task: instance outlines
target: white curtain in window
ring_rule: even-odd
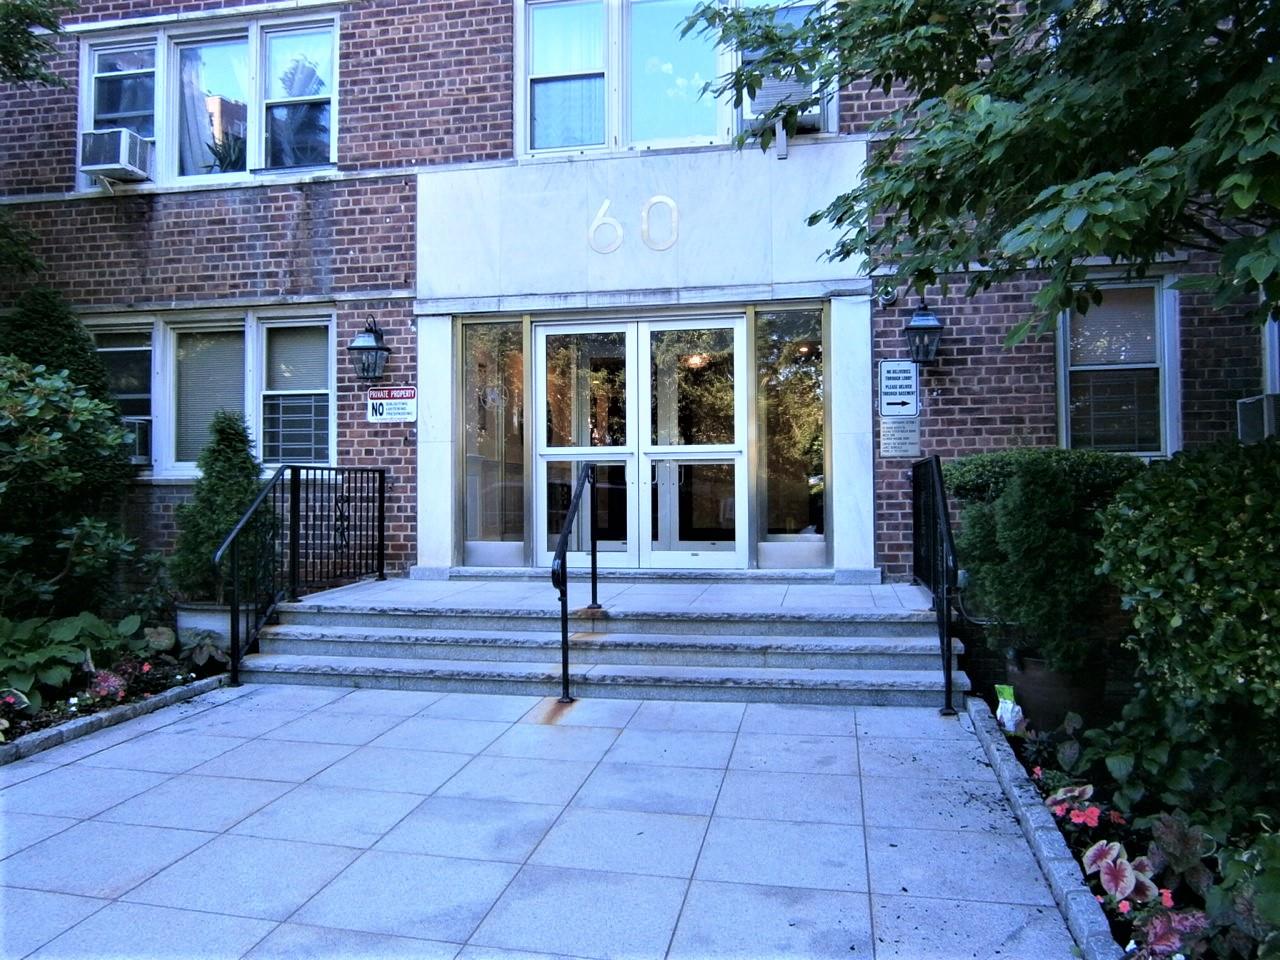
[[[245,170],[248,109],[248,39],[238,38],[184,46],[180,51],[180,96],[179,173],[184,176]]]
[[[1072,366],[1093,365],[1141,365],[1157,363],[1155,311],[1155,289],[1151,287],[1104,288],[1103,303],[1093,307],[1084,316],[1073,312],[1070,323],[1070,361]]]
[[[244,411],[244,335],[242,331],[180,333],[177,338],[176,387],[176,438],[175,460],[181,462],[194,461],[209,440],[209,426],[215,411],[223,410]]]
[[[530,16],[531,46],[531,145],[535,148],[597,144],[604,142],[604,45],[605,37],[603,3],[590,2],[540,4],[532,6]]]

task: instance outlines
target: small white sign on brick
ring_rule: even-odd
[[[415,386],[399,386],[397,387],[374,387],[369,389],[367,396],[367,421],[373,423],[390,423],[417,422],[417,392]]]

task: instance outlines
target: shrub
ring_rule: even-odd
[[[1106,582],[1096,571],[1100,525],[1096,514],[1126,480],[1143,470],[1143,464],[1132,457],[1088,451],[1022,448],[958,459],[943,469],[950,493],[965,504],[956,543],[960,562],[970,576],[964,597],[973,611],[995,622],[988,635],[993,644],[1037,651],[1054,670],[1076,671],[1103,649],[1108,639],[1100,626],[1116,605],[1108,603]]]
[[[202,475],[196,484],[192,500],[180,507],[177,516],[179,532],[171,569],[177,587],[187,598],[222,601],[221,579],[212,568],[212,556],[261,490],[261,466],[254,456],[243,414],[224,410],[216,413],[210,425],[211,441],[203,450],[197,462]]]
[[[1255,445],[1226,444],[1176,456],[1131,481],[1105,512],[1100,571],[1114,582],[1133,617],[1133,635],[1127,643],[1138,658],[1142,684],[1160,699],[1198,702],[1192,721],[1206,733],[1226,736],[1235,731],[1257,732],[1262,755],[1240,761],[1270,763],[1280,749],[1280,648],[1277,643],[1280,614],[1280,510],[1276,509],[1280,480],[1280,442],[1274,439]]]
[[[0,611],[20,615],[76,610],[93,605],[108,581],[116,560],[132,548],[108,520],[124,493],[125,476],[113,474],[112,465],[128,458],[128,438],[113,405],[92,397],[63,373],[32,365],[5,354],[0,357],[0,565],[7,573],[0,581]]]

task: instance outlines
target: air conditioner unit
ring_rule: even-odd
[[[1280,394],[1265,394],[1237,400],[1238,436],[1242,443],[1258,443],[1265,438],[1280,434]]]
[[[150,179],[153,166],[153,144],[129,129],[110,129],[83,133],[82,138],[80,170],[84,173],[120,181],[142,181]]]
[[[814,89],[812,84],[791,79],[779,79],[771,77],[765,77],[761,86],[750,100],[747,110],[748,122],[753,122],[777,105],[804,101],[813,95]],[[823,132],[823,111],[820,105],[815,105],[802,112],[799,117],[796,130],[798,134]]]

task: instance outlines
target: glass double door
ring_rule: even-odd
[[[743,317],[535,325],[535,554],[543,565],[550,563],[582,463],[597,463],[597,488],[590,506],[596,516],[600,565],[617,567],[744,568],[747,560],[746,392],[747,368]],[[587,492],[569,544],[569,565],[588,564],[590,541]]]

